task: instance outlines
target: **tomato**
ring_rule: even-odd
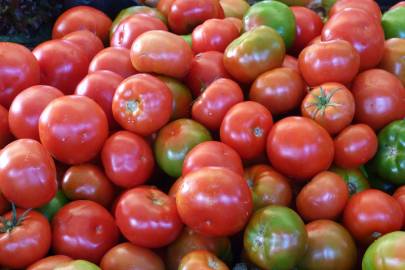
[[[99,70],[108,70],[116,73],[124,78],[126,78],[132,75],[138,73],[132,65],[130,58],[130,50],[125,48],[109,47],[100,51],[92,60],[89,66],[89,74]]]
[[[207,269],[207,270],[211,269],[220,270],[229,270],[229,269],[225,263],[223,262],[216,256],[212,253],[208,251],[204,250],[197,250],[189,253],[185,256],[183,257],[181,261],[178,269],[180,270]]]
[[[367,162],[373,158],[377,151],[378,143],[377,136],[374,131],[368,126],[364,124],[357,124],[346,127],[334,140],[335,148],[335,156],[334,160],[335,164],[343,168],[352,169],[357,168]]]
[[[316,37],[320,35],[322,31],[323,23],[319,15],[310,9],[305,7],[294,6],[290,8],[294,15],[296,24],[295,34],[295,38],[294,42],[292,46],[292,50],[297,54],[306,47],[308,43]]]
[[[158,74],[181,79],[186,76],[190,69],[193,55],[190,47],[184,39],[176,35],[166,31],[158,30],[151,30],[140,35],[132,45],[130,57],[131,57],[131,61],[136,70],[140,72],[152,72]]]
[[[370,188],[370,184],[369,184],[367,179],[364,175],[361,170],[357,168],[355,169],[346,169],[334,166],[330,168],[330,172],[331,171],[341,176],[348,186],[349,194],[351,196],[362,191]]]
[[[104,112],[98,104],[90,98],[83,96],[65,96],[56,99],[49,103],[39,118],[39,134],[41,142],[50,153],[57,159],[67,164],[79,164],[90,160],[97,155],[108,135],[108,124],[106,116]]]
[[[180,187],[183,181],[183,177],[182,176],[178,178],[177,178],[172,185],[169,190],[168,195],[171,197],[175,198],[177,194],[178,190]]]
[[[78,30],[80,31],[75,31],[70,33],[66,35],[61,39],[69,41],[73,43],[81,49],[87,54],[89,61],[91,61],[94,56],[103,49],[104,49],[104,46],[100,38],[93,33],[87,30]]]
[[[240,87],[237,83],[229,79],[222,78],[216,80],[208,86],[198,98],[194,100],[192,107],[192,113],[193,119],[199,122],[211,130],[219,130],[224,117],[230,108],[238,103],[242,102],[244,98],[242,89]]]
[[[355,8],[360,9],[366,12],[370,17],[374,17],[375,21],[379,23],[381,20],[381,16],[382,16],[380,8],[378,4],[379,3],[372,0],[338,0],[331,8],[329,12],[329,17],[332,17],[333,15],[338,13],[345,9],[350,8]]]
[[[253,263],[266,270],[276,269],[283,270],[292,269],[301,260],[304,255],[306,250],[308,237],[304,224],[299,215],[289,208],[282,206],[268,206],[255,212],[245,230],[244,237],[244,247],[248,257]]]
[[[76,260],[74,261],[68,262],[61,265],[55,268],[54,270],[102,270],[98,266],[88,261],[82,260]]]
[[[298,269],[319,270],[331,269],[348,270],[354,269],[357,257],[357,249],[353,238],[345,228],[339,224],[329,220],[317,220],[306,225],[306,229],[308,234],[308,248],[302,260],[299,265]]]
[[[298,211],[304,220],[311,221],[321,219],[336,219],[344,209],[345,206],[349,198],[349,190],[345,180],[337,174],[329,171],[325,171],[316,175],[309,183],[305,185],[296,198],[296,203]]]
[[[301,103],[306,93],[305,87],[305,83],[299,73],[294,69],[286,67],[279,68],[276,68],[266,72],[257,77],[253,84],[251,86],[249,94],[249,99],[265,106],[273,115],[277,115],[291,111],[298,107]]]
[[[176,208],[175,199],[152,187],[145,186],[132,189],[125,192],[119,199],[115,212],[115,216],[116,222],[123,235],[133,244],[148,248],[156,248],[165,246],[174,241],[181,232],[183,226]]]
[[[106,70],[99,70],[94,72],[87,75],[77,86],[75,91],[75,95],[86,96],[94,100],[103,110],[107,117],[110,129],[117,127],[117,123],[115,121],[113,117],[112,108],[112,103],[114,94],[117,88],[124,78],[116,73]]]
[[[183,162],[186,155],[191,149],[200,143],[212,140],[212,138],[208,130],[203,126],[197,122],[190,119],[179,119],[168,124],[160,130],[154,144],[154,151],[157,163],[162,170],[167,174],[173,177],[179,177],[182,173]]]
[[[0,54],[1,58],[0,65],[0,75],[1,79],[0,86],[0,105],[8,108],[17,94],[23,90],[33,85],[39,84],[40,80],[40,66],[33,54],[25,47],[16,43],[0,42]]]
[[[325,25],[322,31],[322,41],[329,41],[337,39],[347,40],[356,50],[360,56],[360,70],[364,70],[372,68],[378,65],[382,58],[384,51],[384,32],[379,22],[376,22],[375,18],[363,10],[355,8],[349,8],[341,11],[332,16]]]
[[[209,19],[214,18],[224,18],[224,12],[220,4],[219,0],[196,0],[192,1],[184,0],[173,0],[168,13],[168,20],[170,28],[174,33],[179,34],[186,34],[191,33],[194,28],[198,25]]]
[[[313,44],[305,48],[299,55],[299,68],[306,82],[311,86],[317,86],[325,83],[334,82],[344,84],[346,85],[350,83],[358,73],[360,65],[360,55],[350,43],[344,40],[330,40],[332,41],[321,42]]]
[[[357,240],[363,244],[369,244],[382,235],[394,231],[400,230],[403,224],[404,213],[402,211],[400,204],[391,196],[381,191],[373,189],[369,189],[356,194],[349,199],[344,212],[344,225],[354,237]]]
[[[182,258],[189,253],[196,250],[206,250],[214,254],[226,262],[228,262],[232,256],[231,244],[230,240],[226,237],[212,237],[203,235],[194,231],[189,228],[185,227],[179,237],[172,243],[167,247],[166,260],[166,265],[168,270],[178,270],[179,265]]]
[[[300,74],[300,71],[298,65],[298,59],[293,56],[289,55],[286,54],[283,61],[282,66],[283,67],[290,68],[294,70]]]
[[[355,79],[353,83],[352,90],[356,104],[355,121],[366,124],[375,130],[381,129],[392,121],[400,119],[405,116],[405,89],[398,78],[392,74],[384,70],[378,69],[372,69],[359,74]]]
[[[35,211],[24,212],[22,209],[13,210],[2,217],[3,218],[0,224],[0,266],[16,269],[26,268],[26,267],[44,257],[48,252],[51,242],[51,229],[49,223],[45,217]]]
[[[119,231],[110,213],[102,206],[94,202],[86,200],[80,200],[71,202],[60,209],[53,219],[52,224],[52,233],[53,249],[56,254],[66,255],[74,259],[83,259],[91,262],[98,263],[106,252],[118,243]]]
[[[57,89],[51,86],[41,85],[37,85],[28,88],[17,95],[10,106],[8,119],[11,132],[13,133],[16,138],[27,138],[39,140],[38,124],[40,115],[48,104],[55,99],[63,96],[63,93]]]
[[[328,169],[333,161],[334,151],[333,141],[328,132],[314,121],[310,119],[302,117],[287,117],[277,122],[271,130],[267,140],[267,154],[271,163],[277,171],[289,177],[299,180],[305,180],[311,178],[320,172]],[[302,162],[306,160],[311,162]]]
[[[75,44],[67,40],[50,40],[40,44],[33,51],[33,53],[39,63],[41,71],[41,84],[53,86],[60,90],[66,94],[72,94],[77,84],[86,76],[88,68],[89,62],[88,54]]]
[[[167,17],[170,11],[172,5],[175,0],[160,0],[157,5],[157,10],[163,14],[163,15]]]
[[[168,87],[159,79],[149,74],[136,74],[123,81],[117,88],[112,101],[112,111],[115,120],[125,129],[144,136],[149,135],[155,132],[165,125],[170,119],[172,111],[172,105],[173,99],[172,94]]]
[[[253,82],[258,76],[264,72],[281,66],[285,53],[285,46],[282,38],[276,31],[269,27],[265,26],[259,26],[243,34],[228,45],[224,54],[224,65],[227,71],[238,81],[245,83]]]
[[[218,79],[223,78],[230,78],[230,76],[226,70],[223,61],[223,54],[219,52],[214,51],[210,52],[206,52],[202,53],[196,55],[192,61],[190,70],[188,74],[186,79],[186,83],[192,92],[193,96],[196,97],[200,96],[211,83]]]
[[[99,10],[92,7],[86,6],[77,6],[67,10],[63,14],[59,16],[55,23],[53,27],[52,34],[52,38],[55,39],[60,38],[72,32],[79,30],[88,30],[92,32],[98,36],[102,41],[107,41],[110,27],[111,27],[112,23],[111,19],[105,14]]]
[[[405,55],[405,40],[398,38],[394,38],[385,41],[385,45],[384,54],[383,58],[380,64],[380,68],[381,68],[390,72],[397,76],[401,81],[403,86],[405,87],[405,61],[402,56]]]
[[[224,11],[225,17],[229,18],[230,17],[239,18],[237,19],[242,19],[244,15],[250,7],[248,3],[244,0],[220,0],[220,4],[222,8]]]
[[[403,228],[405,228],[405,184],[397,189],[393,195],[393,196],[399,203],[400,204],[404,214]]]
[[[55,255],[47,257],[46,257],[36,262],[28,267],[27,270],[54,270],[54,269],[62,264],[72,261],[73,260],[69,257],[64,255]]]
[[[255,211],[263,207],[270,205],[274,205],[289,206],[291,202],[292,198],[292,189],[287,178],[269,166],[260,164],[259,165],[255,165],[245,170],[244,177],[248,184],[251,190],[252,194],[253,202]]]
[[[0,215],[4,214],[6,212],[10,209],[10,203],[4,196],[1,192],[0,190]]]
[[[355,114],[355,101],[352,93],[345,86],[338,83],[326,83],[315,88],[307,94],[302,103],[301,108],[301,112],[304,117],[311,118],[327,130],[332,135],[337,134],[351,123]]]
[[[239,36],[239,31],[231,21],[223,19],[209,19],[202,24],[198,26],[193,30],[192,35],[192,48],[195,53],[210,51],[215,51],[224,52],[227,46],[235,39]]]
[[[44,205],[52,199],[56,193],[57,189],[56,172],[55,165],[53,160],[45,148],[39,142],[29,139],[20,139],[8,144],[0,153],[0,189],[6,199],[13,202],[18,206],[24,208],[34,208]]]
[[[132,44],[136,39],[139,36],[143,33],[153,30],[159,30],[168,31],[167,26],[159,19],[149,15],[143,14],[136,14],[127,17],[120,22],[115,31],[111,34],[110,45],[112,47],[122,47],[130,49]]]
[[[239,33],[241,33],[243,29],[242,30],[243,26],[243,23],[241,19],[233,17],[226,17],[224,20],[232,22],[237,29],[238,29]],[[240,0],[243,1],[245,0]]]
[[[403,17],[405,14],[405,7],[401,6],[394,9],[392,9],[386,12],[382,17],[382,25],[384,29],[385,37],[386,39],[395,38],[405,38],[405,24],[403,21]]]
[[[103,147],[101,154],[102,161],[107,177],[115,184],[122,187],[129,188],[142,184],[149,178],[152,173],[154,165],[154,160],[152,150],[145,140],[140,136],[127,131],[119,131],[108,138]]]
[[[178,190],[176,197],[177,208],[180,216],[183,222],[192,229],[207,236],[226,236],[234,234],[242,230],[248,221],[253,209],[252,197],[247,183],[242,176],[226,168],[216,167],[205,167],[198,170],[191,172],[184,176],[183,181]]]
[[[9,143],[12,139],[12,135],[10,131],[9,122],[8,117],[9,119],[9,111],[6,109],[1,105],[0,106],[0,149],[1,149]]]
[[[100,265],[103,270],[129,270],[133,269],[152,270],[164,270],[165,268],[162,259],[153,252],[148,249],[136,246],[130,243],[121,243],[108,251],[103,257],[101,261]]]
[[[40,211],[50,222],[53,218],[53,217],[63,206],[69,202],[62,190],[58,190],[58,191],[51,201],[36,210]]]
[[[396,9],[396,8],[405,6],[405,1],[401,1],[395,4],[396,5],[391,6],[389,10],[391,10]]]

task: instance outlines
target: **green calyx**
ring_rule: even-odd
[[[0,229],[0,233],[9,233],[15,228],[21,225],[21,224],[26,218],[29,213],[32,209],[27,209],[23,214],[18,217],[16,208],[14,203],[12,203],[11,219],[8,219],[2,216],[0,216],[0,225],[1,225]]]
[[[341,88],[337,88],[332,90],[328,93],[323,89],[325,88],[320,87],[320,91],[319,95],[312,92],[311,91],[311,95],[315,98],[315,101],[313,102],[308,103],[305,107],[306,108],[316,107],[316,108],[312,113],[311,118],[316,118],[319,113],[323,116],[325,112],[328,107],[337,107],[341,105],[342,104],[336,103],[331,101],[333,97],[337,92],[341,90]]]

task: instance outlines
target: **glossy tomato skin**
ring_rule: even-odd
[[[67,10],[63,14],[59,16],[53,27],[52,34],[52,38],[55,39],[60,38],[72,32],[85,29],[90,31],[97,35],[102,41],[107,41],[108,37],[109,30],[111,26],[112,22],[110,18],[105,14],[99,10],[92,7],[86,6],[77,6]]]
[[[54,87],[45,85],[36,85],[26,89],[16,96],[10,107],[8,118],[10,129],[15,137],[20,139],[25,138],[34,139],[39,141],[39,137],[38,124],[40,115],[50,102],[55,99],[63,96],[63,93]]]
[[[99,70],[108,70],[116,73],[124,78],[126,78],[137,73],[136,69],[132,65],[130,58],[130,50],[125,48],[115,47],[109,47],[102,50],[97,54],[95,56],[90,63],[88,73],[92,73]]]
[[[132,189],[125,192],[119,199],[115,212],[115,216],[116,222],[122,233],[130,242],[141,247],[152,248],[162,247],[169,244],[175,240],[181,232],[183,225],[177,211],[175,199],[152,187],[145,186]]]
[[[402,57],[405,53],[405,40],[398,38],[394,38],[385,41],[384,55],[379,66],[381,68],[392,73],[396,76],[401,80],[403,86],[405,87],[405,63],[402,59]]]
[[[9,143],[13,138],[12,134],[10,130],[9,119],[8,121],[9,115],[9,111],[1,105],[0,106],[0,149],[1,149]]]
[[[150,250],[145,248],[139,247],[127,242],[119,244],[108,251],[103,257],[101,261],[100,266],[103,270],[134,270],[138,269],[149,270],[164,270],[165,268],[162,260],[160,257]]]
[[[291,68],[285,67],[273,69],[262,74],[255,80],[250,89],[249,95],[249,99],[265,106],[273,115],[277,115],[291,111],[298,107],[301,103],[306,93],[305,86],[305,82],[297,71]]]
[[[67,164],[79,164],[90,160],[97,155],[108,135],[108,123],[107,118],[103,110],[96,102],[89,98],[84,96],[65,96],[56,99],[49,103],[41,115],[39,121],[39,134],[41,142],[50,153],[57,159]]]
[[[150,176],[154,167],[154,162],[152,150],[145,140],[140,136],[127,131],[119,131],[108,138],[103,147],[101,154],[102,162],[107,176],[116,185],[126,188],[131,188],[144,183]]]
[[[73,270],[71,269],[78,270],[101,270],[101,268],[100,268],[95,264],[86,260],[74,260],[66,263],[64,263],[56,268],[54,269],[57,270]]]
[[[225,17],[228,18],[235,18],[242,19],[245,13],[246,13],[250,6],[249,5],[246,1],[242,0],[220,0],[221,7],[223,8]]]
[[[229,270],[229,269],[225,263],[220,260],[220,259],[210,252],[205,250],[197,250],[189,253],[182,258],[178,269],[181,270],[204,269],[212,269],[213,265],[215,265],[215,269],[218,270]]]
[[[330,167],[330,171],[340,175],[347,185],[349,190],[349,195],[351,196],[362,191],[370,188],[370,185],[367,179],[364,175],[361,170],[357,168],[355,169],[346,169],[335,166]]]
[[[8,200],[13,202],[18,206],[24,208],[33,208],[41,206],[47,203],[53,198],[57,191],[56,172],[55,165],[53,160],[45,148],[39,142],[29,139],[20,139],[8,144],[0,153],[0,189],[3,194]]]
[[[248,220],[253,209],[252,197],[248,185],[242,176],[226,168],[216,167],[205,167],[185,175],[176,195],[176,202],[180,217],[185,224],[192,229],[207,236],[226,236],[234,234],[242,230]],[[206,198],[208,199],[202,200],[198,198]]]
[[[403,228],[405,228],[405,186],[402,186],[398,188],[393,195],[393,196],[399,203],[400,204],[404,214],[404,217]]]
[[[351,197],[346,206],[344,213],[344,224],[357,241],[365,245],[369,244],[382,235],[395,231],[400,230],[402,226],[404,213],[402,211],[400,204],[391,196],[381,191],[373,189],[369,189],[362,192],[358,193]]]
[[[334,163],[342,168],[353,169],[357,168],[372,159],[377,152],[378,144],[377,136],[374,131],[368,125],[362,124],[357,124],[346,127],[334,140],[335,148],[335,154]]]
[[[192,118],[211,130],[219,130],[224,117],[230,108],[238,103],[242,102],[244,98],[242,90],[238,84],[232,80],[224,78],[216,80],[207,87],[204,91],[194,102],[192,106]]]
[[[325,41],[313,44],[303,49],[299,56],[299,67],[303,77],[309,86],[317,86],[326,83],[334,82],[344,84],[346,85],[350,83],[358,73],[360,65],[360,55],[350,43],[344,40],[332,40],[330,41]]]
[[[373,0],[339,0],[333,5],[329,12],[329,17],[333,16],[334,14],[338,13],[347,8],[356,8],[361,9],[366,12],[371,16],[378,22],[380,22],[382,16],[380,8],[378,4],[378,3]]]
[[[86,200],[78,200],[70,203],[61,208],[52,220],[52,233],[53,249],[56,254],[61,254],[66,255],[74,259],[83,259],[91,262],[98,263],[106,252],[118,243],[119,231],[110,213],[102,206],[94,202]]]
[[[27,270],[54,270],[55,268],[56,267],[61,265],[62,264],[72,261],[73,260],[69,257],[64,255],[52,255],[54,256],[49,256],[42,259],[36,262],[28,267]]]
[[[311,178],[320,172],[328,169],[333,161],[334,151],[333,141],[328,132],[314,121],[310,119],[302,117],[287,117],[277,122],[273,127],[269,134],[267,141],[267,154],[270,161],[276,170],[289,177],[299,180],[303,180]],[[311,160],[311,163],[303,163],[303,160]]]
[[[356,110],[355,119],[357,122],[366,124],[375,130],[380,129],[395,120],[402,119],[405,115],[405,89],[398,78],[397,78],[392,74],[384,70],[378,69],[372,69],[361,73],[356,77],[353,83],[352,90],[356,104]]]
[[[62,37],[64,38],[61,39],[66,40],[72,42],[84,51],[85,51],[88,57],[89,61],[91,61],[94,56],[103,49],[104,49],[104,46],[100,38],[93,33],[87,30],[78,30],[80,31],[75,31],[68,34]]]
[[[272,116],[269,110],[259,103],[251,101],[246,101],[234,105],[226,114],[221,125],[220,132],[220,137],[222,142],[232,147],[238,152],[242,159],[252,159],[258,157],[265,151],[266,139],[273,124]]]
[[[8,108],[17,94],[23,90],[33,85],[39,84],[40,80],[40,66],[36,59],[30,50],[19,44],[6,42],[0,42],[0,54],[1,58],[0,67],[0,75],[1,79],[0,88],[0,104],[6,108]]]

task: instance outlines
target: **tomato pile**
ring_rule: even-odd
[[[153,6],[134,6],[121,11],[114,21],[99,10],[86,6],[75,7],[60,15],[53,28],[53,39],[40,44],[31,51],[19,44],[0,42],[0,269],[64,270],[174,270],[225,269],[304,270],[405,270],[405,9],[405,2],[399,3],[383,14],[374,0],[352,0],[322,1],[323,14],[316,14],[313,1],[263,1],[250,5],[244,0],[159,0]]]

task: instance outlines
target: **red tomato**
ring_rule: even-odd
[[[186,175],[176,195],[176,203],[181,218],[186,225],[192,229],[202,234],[209,236],[225,236],[234,234],[242,230],[249,219],[253,209],[252,197],[247,183],[242,176],[226,168],[216,167],[205,167]]]
[[[405,185],[398,188],[393,195],[393,196],[399,203],[402,209],[404,214],[403,227],[404,229],[405,227]]]
[[[83,50],[72,42],[65,40],[49,40],[39,45],[32,51],[38,61],[41,69],[41,83],[52,86],[57,88],[66,94],[72,94],[77,84],[86,76],[88,68],[89,62],[88,54]]]
[[[344,224],[354,238],[364,244],[370,244],[377,238],[387,233],[400,230],[403,224],[404,214],[399,203],[391,196],[381,191],[373,189],[369,189],[355,194],[349,199],[344,212]]]
[[[273,115],[277,115],[291,111],[298,107],[301,103],[306,93],[305,87],[305,83],[298,72],[294,69],[282,67],[284,68],[279,68],[273,69],[262,74],[255,80],[250,89],[249,95],[249,99],[265,106]]]
[[[186,79],[186,83],[192,92],[193,96],[196,97],[200,96],[211,83],[218,79],[223,78],[230,78],[230,76],[225,69],[223,62],[223,53],[214,51],[210,52],[206,52],[202,53],[196,55],[192,61],[190,70]]]
[[[66,11],[61,15],[57,19],[53,27],[52,34],[52,38],[55,39],[60,38],[72,32],[80,30],[88,30],[92,32],[98,36],[101,40],[106,41],[108,40],[110,27],[111,27],[112,23],[111,19],[105,14],[99,10],[92,7],[86,6],[76,6]]]
[[[283,61],[282,66],[283,67],[290,68],[294,70],[299,73],[300,73],[300,71],[298,65],[298,59],[290,55],[288,55],[286,54]]]
[[[129,49],[131,49],[132,44],[136,39],[139,36],[143,33],[153,30],[159,30],[168,31],[167,26],[159,19],[149,15],[143,14],[136,14],[127,17],[127,18],[120,22],[116,29],[111,36],[110,43],[110,47],[123,47]]]
[[[354,169],[359,167],[367,162],[376,154],[378,146],[378,142],[377,137],[374,131],[368,125],[362,124],[357,124],[346,127],[334,140],[335,150],[335,154],[334,161],[336,165],[343,168],[350,169]]]
[[[322,31],[323,23],[319,15],[310,9],[305,7],[293,6],[291,9],[295,17],[296,25],[296,33],[294,42],[292,48],[294,52],[298,53],[307,46],[308,43],[316,37],[320,35]]]
[[[64,36],[62,39],[69,41],[73,43],[83,50],[87,54],[89,61],[91,61],[95,55],[103,49],[104,49],[104,46],[100,38],[91,32],[87,30],[82,30],[78,31],[72,32]]]
[[[152,173],[154,165],[154,160],[151,148],[143,138],[137,135],[127,131],[119,131],[108,138],[103,147],[101,155],[104,168],[107,175],[113,183],[119,186],[127,188],[131,188],[144,183],[149,178]]]
[[[237,18],[233,17],[226,17],[224,20],[232,22],[239,32],[240,33],[242,33],[243,23],[242,19]],[[244,3],[244,0],[235,0],[238,1],[243,1]],[[230,0],[232,1],[234,0]]]
[[[82,96],[65,96],[53,100],[45,109],[41,115],[39,121],[39,134],[41,142],[50,153],[57,159],[67,164],[79,164],[90,160],[97,155],[108,135],[108,122],[105,113],[97,103],[88,97]]]
[[[358,73],[360,65],[360,57],[357,51],[352,46],[350,43],[344,40],[331,40],[331,41],[315,43],[305,48],[299,55],[299,66],[301,73],[308,85],[313,86],[317,86],[325,83],[334,82],[344,84],[349,84]]]
[[[25,208],[34,208],[39,207],[49,202],[55,195],[57,190],[56,171],[54,161],[46,150],[41,144],[34,140],[28,139],[20,139],[8,144],[0,153],[0,189],[3,194],[8,200],[13,202],[20,207]]]
[[[224,12],[220,4],[219,0],[196,0],[192,1],[186,0],[174,0],[170,6],[170,10],[167,15],[170,28],[174,33],[179,34],[187,34],[191,33],[196,26],[201,24],[207,20],[213,18],[224,18]]]
[[[175,198],[177,194],[178,190],[180,187],[183,181],[183,177],[182,176],[180,177],[176,180],[175,181],[172,186],[171,186],[169,191],[168,194],[171,197]]]
[[[178,214],[174,198],[170,197],[157,189],[151,187],[145,186],[126,191],[119,199],[115,212],[116,222],[122,233],[130,242],[141,247],[154,248],[162,247],[170,243],[176,239],[181,232],[182,228],[182,223]]]
[[[38,124],[40,115],[50,102],[55,99],[63,96],[63,93],[57,89],[51,86],[41,85],[37,85],[28,88],[20,93],[13,101],[10,107],[8,118],[10,129],[16,138],[27,138],[34,139],[39,141],[39,137]]]
[[[405,89],[400,80],[394,75],[384,70],[378,69],[372,69],[359,74],[355,79],[353,83],[352,90],[356,104],[356,110],[355,119],[357,122],[364,123],[368,125],[375,130],[381,129],[392,121],[400,119],[405,116]]]
[[[0,227],[0,266],[15,269],[25,269],[31,264],[41,259],[47,254],[51,244],[51,229],[48,220],[41,214],[35,211],[25,212],[21,209],[17,209],[16,214],[16,220],[14,220],[12,211],[3,216],[5,219]]]
[[[110,213],[103,207],[95,202],[84,200],[79,200],[67,204],[61,208],[53,218],[52,223],[52,233],[53,249],[55,253],[68,256],[74,259],[80,259],[87,260],[97,264],[108,250],[117,244],[119,236],[119,231]]]
[[[252,159],[257,157],[264,153],[266,143],[266,139],[273,124],[272,115],[264,106],[259,103],[251,101],[246,101],[234,105],[226,114],[221,125],[220,132],[220,137],[221,141],[235,149],[238,152],[242,159]]]
[[[8,117],[9,119],[9,111],[6,109],[1,105],[0,106],[0,149],[1,149],[9,143],[12,139],[12,135],[10,131],[9,122]]]
[[[167,17],[170,11],[170,9],[172,5],[175,0],[160,0],[158,3],[156,8],[166,17]]]
[[[29,266],[26,270],[53,270],[57,267],[65,263],[73,261],[70,257],[62,255],[54,255],[52,256],[46,257],[40,260]]]
[[[229,269],[225,263],[220,260],[217,256],[210,252],[205,250],[197,250],[189,253],[182,258],[179,265],[179,270],[191,270],[198,269],[203,270],[214,269],[211,267],[215,267],[215,270],[229,270]]]
[[[112,107],[113,116],[118,123],[125,129],[144,136],[149,135],[155,132],[165,125],[171,119],[173,96],[169,88],[159,79],[149,74],[138,74],[130,77],[123,81],[117,88],[113,98]]]
[[[137,73],[136,69],[132,65],[130,58],[130,50],[124,48],[110,47],[104,49],[97,54],[92,60],[89,66],[89,74],[99,70],[108,70],[114,72],[118,74],[124,78],[126,78]]]
[[[131,61],[136,70],[140,72],[151,72],[176,78],[182,78],[186,76],[190,68],[193,56],[191,48],[183,38],[169,32],[160,30],[151,30],[140,35],[132,45],[130,57],[131,57]]]
[[[332,163],[334,154],[334,148],[333,141],[328,132],[314,121],[310,119],[302,117],[287,117],[277,122],[273,127],[267,139],[267,154],[271,163],[276,170],[287,176],[300,180],[305,180],[311,178],[320,172],[328,169]]]
[[[356,49],[360,56],[360,70],[366,70],[375,67],[381,61],[384,51],[384,32],[379,22],[377,23],[374,17],[371,16],[363,10],[355,8],[349,8],[341,11],[332,16],[325,25],[322,32],[322,41],[328,41],[338,39],[342,39],[348,41]]]
[[[364,10],[369,16],[373,16],[375,20],[379,23],[381,20],[382,15],[381,12],[380,8],[377,2],[373,0],[339,0],[333,5],[329,12],[329,17],[333,16],[334,14],[338,13],[347,8],[356,8]]]
[[[243,101],[243,91],[237,83],[229,79],[223,78],[216,80],[207,87],[204,91],[194,102],[192,106],[192,117],[206,127],[212,130],[218,130],[220,127],[223,119],[228,110],[234,105]]]
[[[337,174],[329,171],[325,171],[316,175],[309,183],[305,185],[296,198],[296,203],[298,211],[303,218],[307,221],[311,221],[321,219],[336,219],[344,209],[349,197],[349,190],[345,180]]]
[[[4,196],[1,192],[0,190],[0,215],[2,215],[10,209],[10,203]]]
[[[16,95],[23,90],[33,85],[39,84],[40,80],[40,69],[39,64],[33,54],[25,47],[16,43],[0,42],[0,82],[0,105],[8,108]]]
[[[112,103],[114,94],[117,88],[124,78],[116,73],[106,70],[99,70],[94,72],[87,75],[77,86],[75,91],[75,95],[87,96],[95,101],[103,110],[107,116],[108,122],[110,129],[117,127],[117,124],[113,117],[112,108]]]

